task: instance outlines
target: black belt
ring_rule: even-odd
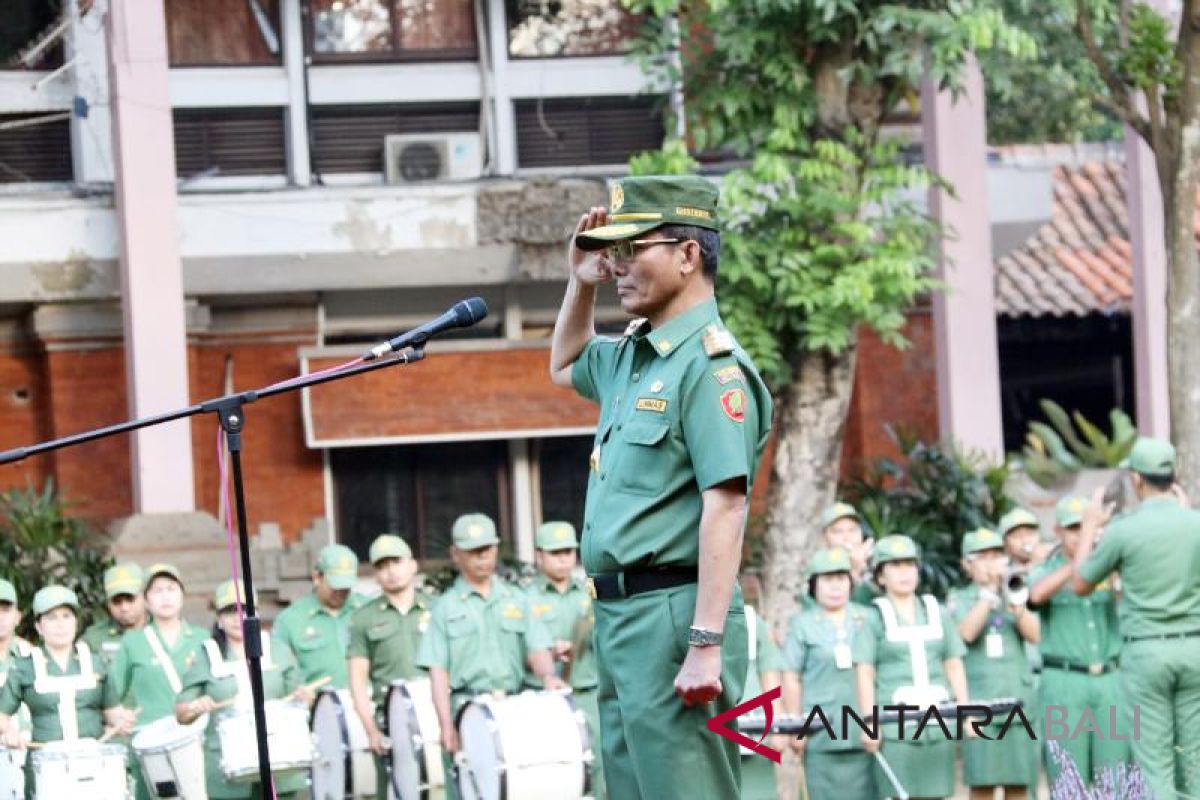
[[[1200,630],[1187,631],[1187,632],[1133,636],[1125,636],[1123,641],[1127,643],[1141,641],[1159,641],[1190,638],[1200,637]]]
[[[1097,662],[1089,664],[1079,664],[1050,656],[1042,656],[1043,669],[1052,669],[1094,675],[1100,675],[1115,671],[1118,667],[1117,662],[1113,661],[1103,662]]]
[[[613,573],[600,573],[588,578],[589,591],[594,599],[601,601],[614,600],[637,595],[646,592],[694,583],[698,582],[698,569],[694,566],[678,566]]]

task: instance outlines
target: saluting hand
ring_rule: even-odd
[[[688,707],[710,703],[717,699],[722,692],[721,673],[721,649],[718,645],[705,647],[690,647],[674,683],[675,692]]]
[[[580,283],[593,286],[612,279],[611,263],[605,251],[584,251],[576,246],[576,237],[579,233],[607,225],[607,209],[598,205],[582,215],[568,247],[568,266],[571,272]]]

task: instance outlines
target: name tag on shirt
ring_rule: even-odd
[[[840,670],[846,670],[851,669],[852,665],[851,650],[849,645],[844,642],[834,645],[834,660],[836,668]]]
[[[1003,637],[997,632],[994,631],[989,633],[985,637],[985,653],[987,658],[992,659],[999,659],[1004,657]]]

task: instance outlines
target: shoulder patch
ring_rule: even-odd
[[[711,358],[732,353],[735,348],[735,342],[732,335],[729,331],[714,324],[709,324],[704,330],[702,341],[705,353]]]
[[[727,416],[735,422],[740,423],[744,421],[746,404],[746,393],[740,388],[726,390],[721,396],[720,401],[722,409]]]
[[[740,367],[736,364],[716,370],[713,374],[714,377],[720,385],[725,385],[736,380],[745,383],[745,377]]]
[[[623,334],[624,337],[628,337],[636,333],[638,330],[647,320],[646,318],[635,318],[629,322]]]

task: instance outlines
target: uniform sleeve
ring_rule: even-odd
[[[286,694],[291,694],[303,684],[303,676],[295,656],[290,648],[286,646],[275,648],[275,642],[272,640],[272,659],[283,675],[283,689]]]
[[[804,672],[808,647],[804,640],[801,613],[797,612],[789,619],[788,634],[782,652],[781,662],[783,670],[799,674]]]
[[[449,663],[448,640],[445,623],[445,614],[441,603],[436,603],[432,612],[428,626],[421,639],[416,658],[416,665],[427,670],[434,668],[449,669]]]
[[[187,702],[197,699],[205,694],[210,677],[209,661],[207,653],[201,650],[193,660],[190,666],[181,677],[182,688],[176,698],[176,703]],[[275,657],[274,649],[271,655]]]
[[[878,639],[882,632],[882,625],[879,619],[878,611],[873,610],[870,614],[867,621],[856,633],[852,645],[852,659],[855,664],[866,664],[875,665],[877,661],[877,649]]]
[[[131,645],[131,634],[127,634],[122,637],[120,646],[116,655],[108,668],[106,678],[106,697],[110,687],[114,697],[119,700],[108,708],[115,707],[121,698],[125,698],[128,693],[130,686],[133,663]]]
[[[536,617],[532,612],[532,608],[528,596],[524,596],[524,608],[527,619],[525,634],[525,644],[527,652],[533,652],[541,650],[549,650],[553,644],[553,638],[545,621]]]
[[[10,716],[15,715],[23,701],[26,682],[25,678],[26,672],[22,664],[23,659],[16,661],[10,665],[7,681],[0,691],[0,713]]]
[[[943,632],[945,643],[945,658],[963,658],[967,652],[967,648],[959,632],[955,621],[947,610],[943,609],[941,613]]]
[[[1092,552],[1080,567],[1078,571],[1082,578],[1092,584],[1097,584],[1104,580],[1107,576],[1118,569],[1121,557],[1122,528],[1112,527],[1103,537]]]
[[[681,423],[698,486],[702,491],[728,480],[744,476],[748,483],[755,470],[760,429],[759,409],[739,365],[732,356],[704,360],[701,371],[693,375],[681,401]]]
[[[349,644],[347,652],[347,657],[369,658],[368,643],[366,633],[367,626],[365,616],[360,610],[355,612],[350,619],[349,628]]]
[[[968,590],[960,589],[955,589],[950,592],[947,601],[947,610],[955,625],[959,624],[971,610],[974,604],[971,598]]]
[[[583,397],[597,403],[601,403],[601,392],[611,376],[616,359],[617,348],[620,340],[597,336],[589,340],[580,354],[572,365],[571,376],[574,389]]]

